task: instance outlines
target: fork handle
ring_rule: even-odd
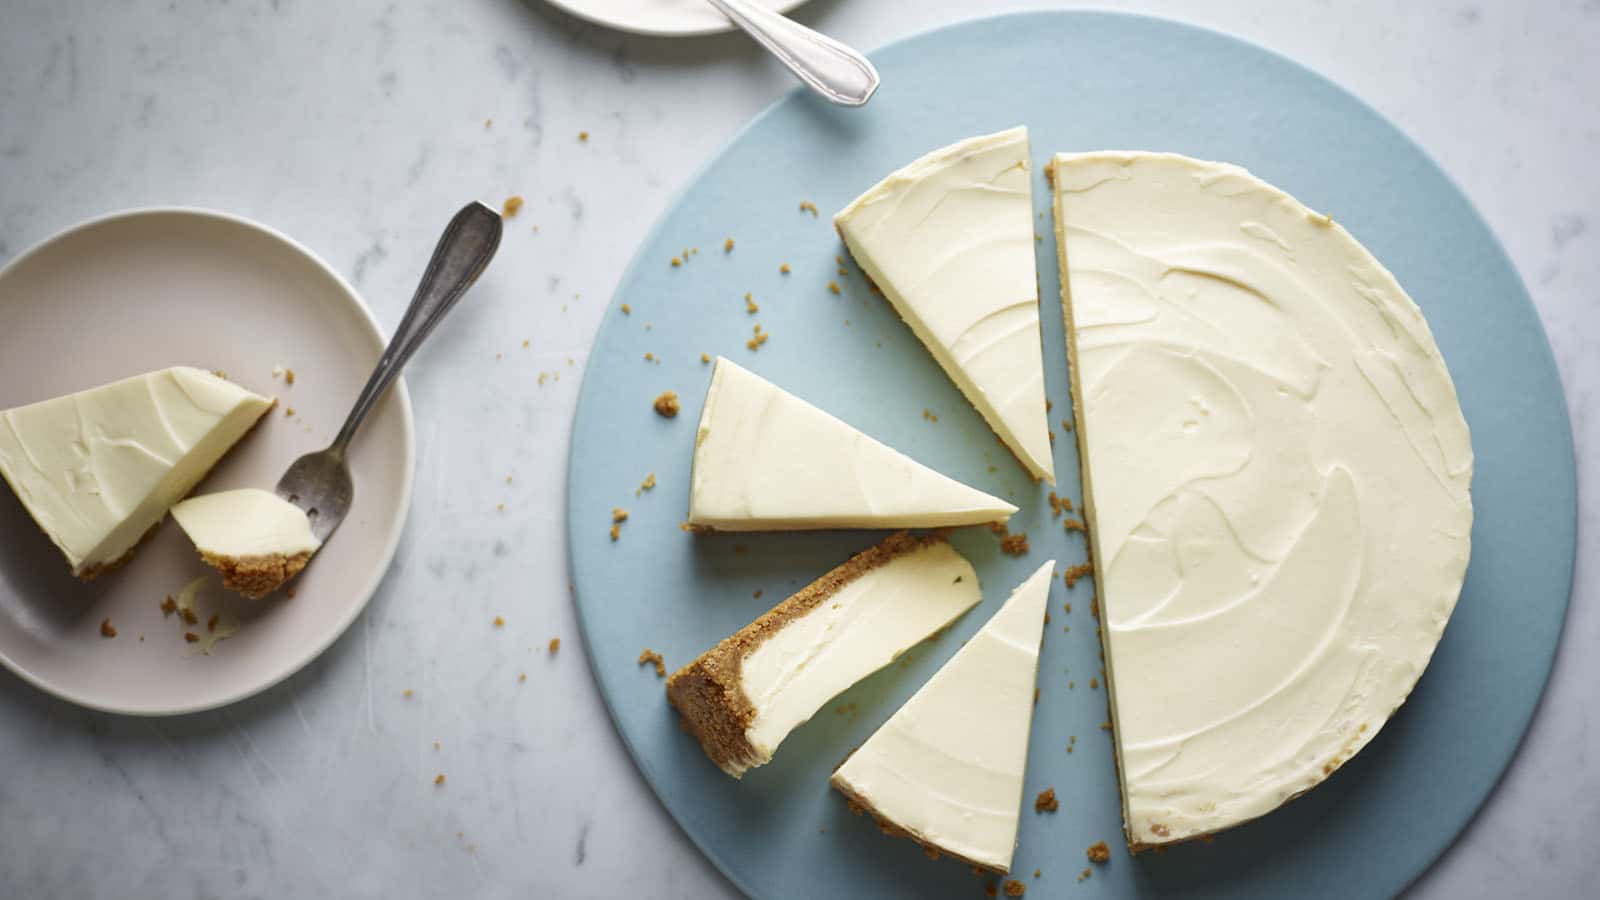
[[[879,86],[879,76],[875,68],[863,55],[847,46],[749,0],[708,0],[711,4],[773,54],[804,83],[833,103],[853,107],[864,105]]]
[[[501,239],[502,223],[500,215],[483,203],[474,201],[463,208],[452,218],[441,237],[402,320],[329,450],[342,456],[363,420],[391,385],[411,356],[481,274],[495,254]]]

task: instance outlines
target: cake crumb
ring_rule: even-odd
[[[840,287],[836,281],[830,281],[828,284],[828,288],[830,292],[836,295],[840,295],[842,291]]]
[[[1063,523],[1064,530],[1070,532],[1076,531],[1077,532],[1086,533],[1086,527],[1082,521],[1076,518],[1066,518]]]
[[[760,599],[763,594],[763,590],[757,588],[753,593],[753,599]]]
[[[199,635],[189,631],[183,633],[184,640],[188,643],[197,643],[200,639]]]
[[[285,384],[292,386],[296,380],[296,376],[294,370],[291,368],[286,368],[284,375]]]
[[[493,627],[500,628],[505,625],[505,621],[502,616],[496,615],[492,621]]]
[[[626,315],[631,315],[631,308],[629,304],[623,302],[620,307],[621,312]]]
[[[1112,728],[1110,721],[1103,721],[1099,726],[1102,731],[1110,732]]]
[[[207,632],[215,632],[218,623],[221,615],[214,613],[209,618],[206,624],[206,628]]]
[[[1090,846],[1086,850],[1086,855],[1090,862],[1097,864],[1102,864],[1106,862],[1110,859],[1110,850],[1106,842],[1102,840]]]
[[[524,672],[518,674],[518,683],[525,683],[527,679],[526,673]]]
[[[759,312],[760,306],[754,301],[751,293],[747,292],[744,296],[747,313],[752,314]]]
[[[731,252],[735,246],[735,242],[732,237],[728,237],[725,241],[724,248],[725,253]]]
[[[524,198],[520,195],[514,195],[507,198],[503,203],[503,216],[506,218],[515,218],[521,210],[524,204]]]
[[[294,599],[297,594],[297,588],[290,586],[285,589],[285,594],[287,599]]]
[[[1033,878],[1037,879],[1041,878],[1042,874],[1042,870],[1038,868],[1034,869]]]
[[[109,618],[104,618],[100,624],[99,629],[100,635],[105,638],[115,638],[118,632]]]
[[[754,335],[746,344],[747,348],[752,351],[757,351],[761,345],[765,344],[769,338],[768,334],[760,332],[758,324],[757,328],[758,330]]]
[[[922,412],[922,417],[926,420],[934,423],[938,423],[938,415],[925,408]]]
[[[1003,890],[1005,895],[1012,898],[1021,897],[1025,894],[1026,886],[1021,882],[1014,879],[1007,879],[1003,884]]]
[[[1046,789],[1038,794],[1034,804],[1036,813],[1049,812],[1056,812],[1059,808],[1059,802],[1053,787]]]
[[[986,883],[984,891],[986,897],[996,897],[998,893],[997,883],[991,881]]]
[[[1073,424],[1071,419],[1062,419],[1062,428],[1064,432],[1070,433],[1073,429]]]
[[[673,418],[680,412],[680,405],[676,391],[666,390],[656,397],[653,403],[653,407],[656,413],[666,418]]]
[[[438,773],[433,782],[435,786],[440,786],[444,785],[446,781],[446,776],[442,773]]]
[[[1098,689],[1099,685],[1098,678],[1091,677],[1089,684],[1090,689]]]
[[[654,489],[657,484],[656,476],[654,472],[650,472],[642,482],[640,486],[636,491],[636,496],[639,496],[642,492]]]
[[[285,406],[285,418],[292,418],[295,414],[296,410],[292,407]]]
[[[639,655],[637,662],[640,666],[648,663],[653,664],[656,673],[658,677],[665,677],[667,672],[663,657],[657,652],[649,648],[644,648]]]
[[[789,264],[785,262],[786,263],[781,263],[779,268],[780,274],[786,275],[791,273],[791,268]]]
[[[1020,556],[1029,552],[1028,536],[1024,531],[1007,535],[1001,539],[1000,549],[1007,554]]]
[[[198,617],[191,607],[180,607],[179,612],[186,624],[194,625],[199,623]]]
[[[683,260],[678,256],[673,256],[670,261],[670,265],[673,267],[681,267]]]
[[[940,856],[939,852],[935,849],[931,847],[924,847],[924,853],[930,861],[937,861]]]
[[[814,217],[819,217],[820,214],[815,204],[810,201],[802,201],[799,205],[800,211],[805,212],[810,211]]]
[[[406,699],[410,699],[413,695],[413,689],[404,689],[402,692],[402,697]]]
[[[1084,868],[1076,880],[1080,882],[1089,878],[1092,874],[1092,870],[1089,868]]]
[[[1066,571],[1064,579],[1067,588],[1072,590],[1079,579],[1093,576],[1093,564],[1087,562],[1069,567]],[[1071,603],[1066,605],[1066,612],[1071,613]]]
[[[168,594],[159,606],[164,618],[168,617],[172,614],[177,611],[178,607],[173,597]]]
[[[703,352],[700,355],[700,360],[702,364],[707,364],[711,362],[711,359],[707,353]]]
[[[616,523],[621,523],[627,520],[630,514],[625,510],[621,508],[613,508],[612,512],[613,522]]]
[[[558,637],[552,637],[548,643],[548,653],[553,656],[557,654],[561,645],[561,639]]]

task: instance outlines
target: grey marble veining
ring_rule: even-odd
[[[621,36],[573,20],[533,0],[213,0],[10,0],[0,5],[0,261],[83,217],[138,204],[181,203],[224,208],[271,223],[310,245],[358,285],[384,323],[395,323],[442,222],[466,199],[527,198],[488,277],[414,362],[408,376],[419,421],[415,509],[395,565],[368,611],[326,655],[280,687],[223,711],[152,722],[97,715],[49,699],[6,674],[0,687],[0,895],[22,897],[732,896],[733,892],[653,801],[610,726],[584,659],[568,595],[562,516],[565,448],[582,365],[605,302],[644,231],[713,150],[791,84],[787,75],[738,36],[669,42]],[[1502,239],[1537,300],[1565,380],[1583,469],[1579,578],[1555,675],[1521,753],[1482,814],[1412,893],[1421,898],[1591,895],[1600,874],[1600,768],[1595,741],[1600,611],[1595,610],[1600,376],[1600,180],[1592,172],[1600,151],[1600,3],[1284,4],[1265,0],[1124,4],[1232,31],[1285,53],[1333,77],[1401,124],[1462,185]],[[984,11],[1037,4],[816,0],[799,15],[861,47]]]

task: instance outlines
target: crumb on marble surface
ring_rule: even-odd
[[[578,133],[578,140],[581,142],[587,142],[590,136],[589,132],[585,130]]]
[[[561,644],[561,639],[558,637],[552,637],[549,641],[547,647],[548,653],[553,656],[559,652]]]
[[[502,207],[502,213],[505,218],[515,218],[520,212],[524,204],[524,198],[520,195],[513,195],[506,198]]]
[[[434,786],[443,786],[446,782],[446,776],[443,772],[437,774],[433,782]]]

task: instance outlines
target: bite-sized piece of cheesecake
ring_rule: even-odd
[[[1372,254],[1332,220],[1238,167],[1167,154],[1109,152],[1058,156],[1053,160],[1057,227],[1086,515],[1091,534],[1128,844],[1135,849],[1201,837],[1260,816],[1321,782],[1370,742],[1406,698],[1434,652],[1460,592],[1470,550],[1473,451],[1449,373],[1417,305]]]
[[[1037,663],[1054,564],[1052,559],[1022,582],[1002,607],[933,677],[833,773],[829,783],[891,831],[909,836],[926,847],[1002,875],[1009,871],[1017,837],[1034,703]]]
[[[693,459],[688,523],[701,529],[725,531],[938,527],[978,524],[1006,520],[1018,509],[1009,503],[969,487],[920,464],[836,418],[724,358],[717,358],[700,420]]]
[[[197,496],[172,506],[172,516],[194,544],[203,561],[222,572],[224,587],[253,599],[264,598],[299,573],[322,544],[313,534],[307,517],[301,509],[266,490],[248,488]]]
[[[673,674],[666,683],[669,700],[712,762],[734,777],[768,762],[786,736],[837,695],[892,661],[901,653],[941,629],[982,599],[975,569],[941,536],[917,538],[903,531],[849,559]]]
[[[851,254],[1003,442],[1035,478],[1055,483],[1044,387],[1028,133],[1021,127],[961,141],[928,154],[880,181],[834,217],[835,224]]]
[[[126,561],[141,538],[158,524],[171,505],[186,495],[275,402],[197,368],[174,367],[0,412],[0,473],[38,525],[63,552],[75,576],[88,581]]]

